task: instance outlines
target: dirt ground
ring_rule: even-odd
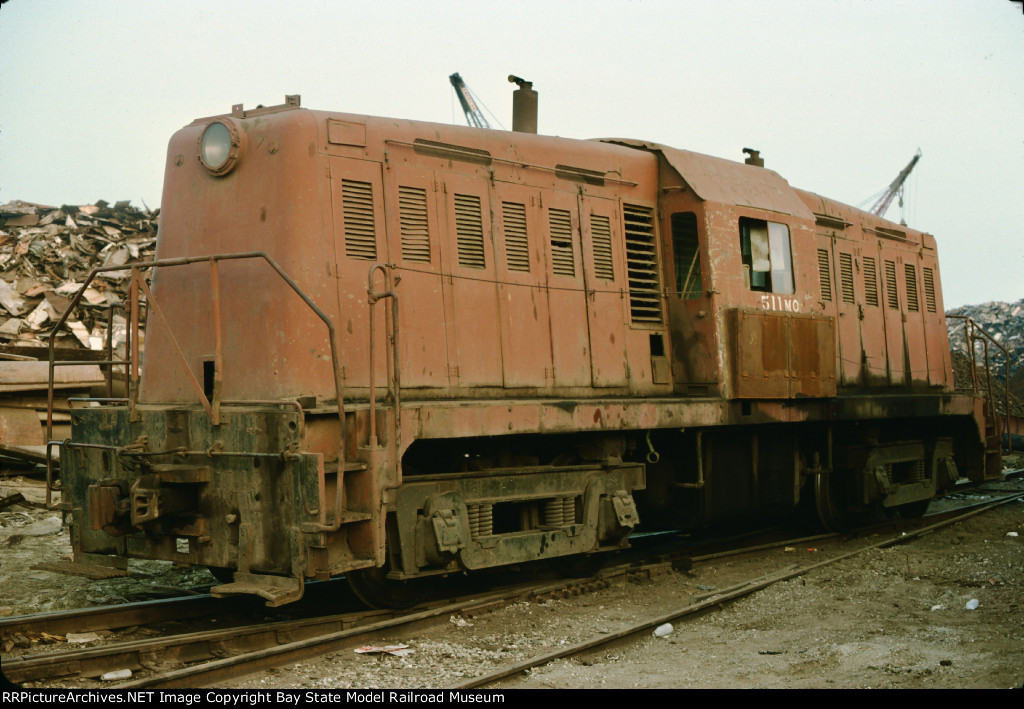
[[[555,661],[492,686],[502,688],[1005,688],[1024,686],[1024,536],[1024,503],[1017,501],[905,544],[862,554],[773,586],[700,617],[677,622],[664,638],[647,635],[580,657]],[[378,645],[408,644],[407,655],[359,654],[353,648],[232,682],[236,688],[450,688],[499,666],[613,631],[622,626],[663,614],[738,582],[797,564],[804,565],[881,540],[882,535],[809,548],[771,550],[739,559],[696,564],[690,572],[670,572],[642,582],[617,585],[568,599],[528,602],[482,616],[454,615],[445,626],[409,636],[379,638]],[[134,600],[165,593],[168,587],[200,588],[211,581],[204,570],[180,569],[157,563],[131,564],[132,578],[96,581],[30,569],[31,564],[69,556],[68,535],[57,514],[18,506],[0,512],[0,614],[13,615]],[[19,490],[30,499],[42,500],[42,485],[30,479],[0,479],[0,497]],[[1024,489],[1021,482],[1006,482],[1006,488]],[[12,648],[4,656],[24,651]]]

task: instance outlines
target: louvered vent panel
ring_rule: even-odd
[[[888,306],[892,309],[899,309],[897,289],[897,284],[895,262],[886,260],[885,263],[885,270],[886,290]]]
[[[572,229],[570,211],[558,209],[549,209],[549,223],[551,239],[552,259],[552,270],[555,275],[575,276],[572,242]]]
[[[591,230],[593,246],[594,272],[597,278],[612,281],[614,276],[610,220],[607,216],[591,215]]]
[[[502,202],[502,209],[507,265],[509,271],[530,272],[528,245],[526,211],[524,203]]]
[[[936,304],[933,269],[925,267],[923,270],[923,275],[925,294],[926,308],[929,313],[936,313]]]
[[[840,285],[842,301],[848,304],[853,304],[855,303],[852,255],[844,253],[840,253]]]
[[[459,264],[466,267],[482,269],[486,267],[482,218],[480,197],[472,195],[455,194],[454,197]]]
[[[427,209],[427,200],[426,191],[421,188],[399,186],[399,202],[402,254],[404,260],[414,262],[430,262],[430,248]]]
[[[919,310],[918,292],[916,274],[916,270],[913,264],[905,264],[905,273],[907,293],[907,305],[908,311],[915,312]]]
[[[653,209],[647,207],[623,204],[627,262],[627,274],[629,283],[631,316],[632,322],[662,322],[659,292],[659,284],[654,233]]]
[[[865,289],[865,301],[867,305],[877,307],[879,303],[877,276],[877,267],[876,260],[872,257],[863,257],[863,265]]]
[[[822,300],[831,303],[833,299],[832,292],[831,275],[828,250],[823,249],[817,249],[818,258],[819,276]]]
[[[376,260],[376,248],[372,186],[369,182],[342,180],[345,243],[346,255],[351,258]]]

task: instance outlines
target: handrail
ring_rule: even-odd
[[[1010,411],[1009,402],[1009,371],[1010,355],[1009,351],[978,323],[968,316],[960,315],[946,315],[947,318],[964,320],[965,343],[969,351],[971,362],[972,391],[976,396],[979,392],[979,387],[975,344],[980,341],[983,345],[984,355],[984,367],[986,378],[985,385],[988,405],[995,415],[994,397],[992,386],[993,377],[990,367],[989,344],[993,345],[1003,352],[1005,370],[1003,394],[1004,401],[1003,430],[1008,432]],[[1011,435],[1009,439],[1009,451],[1013,452]]]
[[[369,443],[371,447],[377,446],[376,424],[375,407],[376,409],[374,354],[374,306],[380,299],[391,298],[391,310],[389,314],[391,337],[390,347],[392,358],[389,368],[388,385],[392,399],[395,421],[394,432],[390,437],[397,448],[400,443],[397,438],[400,431],[400,395],[401,383],[399,345],[399,317],[398,296],[393,285],[390,284],[388,265],[380,263],[375,263],[369,268],[367,293],[370,311],[369,324],[369,415],[370,422]],[[384,274],[386,291],[381,292],[375,291],[373,283],[374,273],[379,270]],[[387,326],[386,322],[385,338],[387,338]]]
[[[147,269],[167,268],[209,262],[211,269],[211,285],[213,302],[216,350],[214,364],[214,379],[213,404],[209,401],[188,365],[171,332],[171,342],[201,402],[210,415],[214,425],[218,425],[221,404],[219,383],[223,364],[221,356],[220,307],[218,262],[229,260],[263,259],[327,327],[329,338],[339,421],[338,470],[344,470],[345,442],[344,404],[340,355],[335,328],[330,319],[268,253],[258,251],[191,257],[182,257],[139,262],[132,264],[129,291],[129,322],[126,342],[130,351],[124,362],[129,365],[126,374],[127,396],[130,416],[134,417],[139,385],[139,292],[146,294],[147,303],[166,327],[171,331],[140,271]],[[91,282],[99,275],[109,271],[124,270],[124,265],[94,267],[48,335],[49,378],[47,404],[47,441],[52,441],[55,358],[55,337],[80,302]],[[81,364],[106,364],[111,371],[114,363],[111,350],[107,361],[88,361]],[[47,455],[48,498],[52,479],[51,462]],[[341,523],[340,494],[335,511],[335,523]]]

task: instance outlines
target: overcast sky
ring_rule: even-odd
[[[198,117],[229,112],[232,104],[281,104],[286,94],[300,94],[305,107],[442,122],[466,123],[447,76],[456,71],[503,126],[511,127],[511,73],[532,81],[540,96],[539,132],[575,138],[631,137],[742,161],[742,147],[754,147],[789,183],[857,206],[883,190],[920,147],[923,156],[907,184],[904,219],[938,239],[946,307],[1024,297],[1024,107],[1024,14],[1020,0],[527,0],[474,2],[412,1],[238,0],[10,0],[0,7],[0,204],[16,199],[52,205],[124,200],[159,207],[165,151],[171,133]],[[886,216],[898,222],[902,214],[895,203]]]

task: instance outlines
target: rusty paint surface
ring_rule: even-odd
[[[834,320],[816,316],[737,310],[732,312],[734,350],[730,352],[734,365],[733,392],[738,398],[763,398],[830,397],[836,394],[836,380],[830,369],[834,358]]]
[[[826,253],[831,285],[830,297],[821,297],[820,311],[837,317],[837,348],[841,386],[853,388],[934,386],[948,390],[953,384],[934,237],[928,234],[885,221],[875,216],[817,195],[797,190],[799,195],[816,215],[816,248]]]

